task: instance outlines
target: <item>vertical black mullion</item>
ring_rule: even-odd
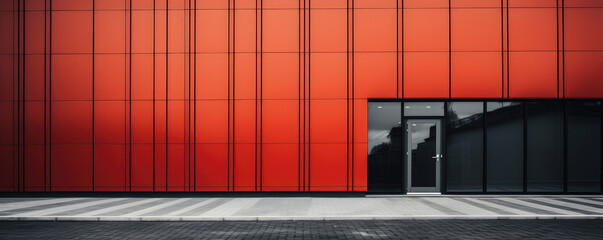
[[[197,1],[194,1],[194,38],[193,36],[194,42],[194,73],[193,71],[194,76],[193,81],[194,89],[193,94],[194,92],[194,100],[193,105],[194,103],[193,109],[194,107],[193,113],[194,111],[193,119],[194,123],[193,124],[193,133],[194,135],[193,140],[194,144],[193,153],[193,187],[193,191],[196,191],[196,145],[197,147],[196,139],[197,135],[196,134],[196,108],[197,97],[196,90],[197,90],[196,85],[196,68],[197,64],[196,63],[197,56],[196,41],[196,36],[197,10],[196,5]]]
[[[603,192],[603,104],[602,102],[598,102],[600,103],[600,116],[599,123],[601,127],[600,128],[600,173],[600,177],[599,175],[600,181],[600,192]]]
[[[561,102],[562,106],[562,110],[563,132],[563,151],[564,149],[563,156],[563,192],[566,193],[568,192],[568,136],[568,125],[567,110],[568,106],[567,102],[563,101],[565,102]]]
[[[166,0],[166,20],[165,18],[166,23],[166,27],[165,36],[166,40],[165,57],[166,61],[165,78],[165,118],[166,125],[165,126],[165,166],[165,192],[169,191],[168,190],[168,171],[169,149],[168,134],[169,120],[168,116],[169,96],[168,97],[169,77],[168,73],[169,71],[169,0]]]
[[[504,31],[504,2],[505,1],[501,0],[500,10],[501,18],[501,66],[501,78],[502,76],[501,83],[501,99],[504,98],[504,86],[505,80],[504,76],[505,70],[504,72],[505,67],[504,60],[504,36],[505,38]],[[485,114],[487,112],[484,112],[484,116]]]
[[[483,176],[482,182],[483,188],[482,190],[484,193],[487,192],[487,162],[487,115],[487,102],[483,102],[483,116],[482,121],[483,127],[482,125],[483,131],[483,155],[482,160],[483,170],[482,168],[483,173],[482,178]]]
[[[188,168],[188,191],[191,191],[191,161],[191,113],[191,82],[192,70],[191,65],[192,67],[191,50],[191,43],[192,35],[191,37],[192,30],[191,32],[192,24],[192,4],[191,0],[189,0],[188,7],[189,14],[188,15],[188,23],[189,21],[188,30],[188,56],[189,60],[188,65],[189,78],[188,85],[188,138]]]
[[[448,20],[449,20],[449,62],[449,84],[448,88],[449,92],[449,99],[451,98],[452,86],[452,72],[451,68],[452,52],[452,39],[451,30],[452,32],[451,23],[451,19],[452,19],[451,15],[452,11],[451,6],[451,0],[448,1],[449,5],[448,10],[449,16]]]
[[[560,59],[559,58],[559,43],[560,45],[559,38],[560,37],[559,30],[559,0],[556,0],[556,27],[557,25],[556,32],[556,43],[557,41],[556,48],[557,48],[556,55],[556,61],[557,65],[556,70],[557,68],[557,74],[556,78],[557,82],[557,98],[559,98],[559,72],[560,74],[559,63]]]
[[[47,16],[47,2],[48,1],[44,0],[44,62],[44,117],[44,192],[48,191],[47,190],[47,186],[46,182],[47,178],[47,122],[46,124],[47,118],[47,92],[46,94],[47,88],[47,33],[47,26],[46,22]]]
[[[18,31],[17,40],[17,82],[16,80],[17,88],[17,191],[20,191],[21,187],[21,165],[20,161],[21,157],[21,147],[22,147],[20,138],[21,134],[21,123],[20,119],[21,115],[21,81],[21,59],[23,56],[21,52],[21,1],[19,0],[17,3],[17,33]]]
[[[48,166],[49,170],[48,169],[49,175],[49,191],[52,191],[52,116],[52,59],[52,2],[53,1],[49,0],[49,32],[49,61],[48,65],[49,74],[48,72],[49,83],[49,87],[48,91],[49,95],[48,99],[49,103],[49,109],[48,123],[49,127],[48,132],[48,143],[49,147],[48,148],[49,162]]]
[[[156,47],[155,43],[156,33],[156,26],[155,16],[156,12],[155,5],[157,1],[153,0],[153,51],[153,68],[152,72],[153,84],[152,88],[153,94],[152,108],[153,114],[153,131],[152,129],[153,135],[153,172],[152,177],[153,175],[152,191],[155,192],[156,178],[155,179],[156,172],[155,168],[156,160],[156,104],[155,100],[156,96],[156,83],[155,85],[156,79],[156,61],[155,57]]]
[[[409,135],[408,128],[406,122],[404,118],[404,101],[400,99],[400,119],[401,119],[400,123],[401,125],[404,129],[402,132],[403,136],[402,137],[402,144],[401,148],[403,151],[401,155],[402,155],[402,159],[400,159],[402,163],[400,168],[401,172],[400,176],[401,178],[401,193],[406,193],[407,191],[407,185],[408,183],[406,182],[407,176],[407,169],[408,161],[407,163],[409,149],[407,149],[408,144],[407,139],[408,141],[408,133]],[[438,174],[440,173],[435,173]]]
[[[510,43],[509,26],[509,0],[507,0],[506,3],[506,10],[507,8],[506,15],[506,22],[507,30],[506,28],[507,37],[507,41],[506,46],[507,44],[507,49],[506,53],[507,57],[506,61],[507,65],[507,90],[507,98],[510,98],[510,64],[509,66],[510,60],[510,47],[509,49],[510,46],[509,41]]]
[[[129,140],[128,138],[129,144],[129,175],[128,173],[129,179],[129,184],[128,184],[130,193],[132,190],[132,18],[132,10],[133,6],[132,4],[132,0],[130,0],[129,19],[129,53],[130,51],[129,58],[129,67],[130,65],[129,74],[129,129]]]
[[[94,183],[95,175],[95,120],[95,0],[93,0],[92,3],[92,60],[92,190],[94,193],[95,189]]]
[[[230,136],[231,128],[230,120],[231,116],[230,105],[231,96],[230,92],[231,84],[231,61],[230,63],[231,55],[231,29],[230,25],[231,19],[230,21],[231,15],[231,0],[227,0],[227,42],[227,127],[227,185],[227,191],[230,192],[230,182],[231,156],[230,152],[231,148],[231,140]]]
[[[232,178],[233,186],[232,190],[235,191],[235,150],[236,146],[235,141],[235,107],[236,103],[235,98],[235,69],[236,49],[235,45],[236,33],[235,27],[236,21],[236,14],[235,1],[233,1],[232,12],[233,12],[232,25],[232,82],[232,144]]]
[[[27,58],[26,49],[26,12],[25,6],[26,8],[26,0],[23,0],[23,59],[22,57],[23,65],[23,82],[22,80],[23,88],[23,141],[23,161],[22,159],[23,165],[23,191],[25,191],[26,167],[26,139],[25,141],[26,133],[26,107],[27,103],[26,92],[26,56]]]
[[[442,122],[442,134],[441,138],[442,150],[445,154],[445,156],[441,158],[441,166],[440,173],[441,177],[440,181],[441,187],[440,191],[443,193],[447,193],[446,179],[447,173],[446,169],[447,170],[446,166],[448,153],[447,150],[447,136],[446,129],[447,131],[448,111],[448,106],[449,102],[445,100],[444,105],[444,116]]]
[[[524,102],[523,104],[522,102],[523,108],[523,151],[523,192],[526,193],[527,191],[527,170],[528,172],[527,165],[528,142],[527,135],[528,122],[527,120],[528,116],[527,114],[527,110],[529,102]]]

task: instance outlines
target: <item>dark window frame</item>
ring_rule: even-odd
[[[483,149],[483,167],[482,176],[483,188],[481,192],[448,192],[446,181],[446,167],[448,151],[446,140],[446,125],[443,121],[442,128],[443,133],[442,140],[442,151],[446,156],[442,159],[441,184],[441,192],[445,194],[501,194],[505,195],[516,194],[547,194],[554,195],[571,194],[590,195],[603,193],[603,98],[557,99],[529,98],[520,98],[516,99],[508,98],[481,98],[477,99],[467,98],[453,99],[449,98],[443,99],[432,98],[420,99],[371,98],[366,100],[369,102],[400,102],[403,106],[404,102],[444,102],[444,107],[445,111],[443,116],[431,116],[421,117],[419,116],[405,117],[403,108],[401,110],[401,118],[403,122],[409,119],[439,119],[446,121],[448,114],[446,110],[450,102],[482,102],[484,108],[483,127],[483,135],[484,141],[482,145]],[[487,192],[487,129],[486,122],[487,102],[517,102],[522,105],[523,119],[523,191],[519,192]],[[563,138],[564,155],[563,153],[563,191],[559,192],[533,192],[527,191],[527,154],[528,150],[527,145],[527,108],[525,104],[529,102],[559,102],[562,106]],[[586,102],[584,101],[597,102],[601,102],[601,130],[600,134],[602,139],[600,150],[601,151],[600,188],[599,192],[568,192],[568,152],[567,121],[568,117],[567,112],[567,103],[572,102]],[[404,161],[402,169],[403,173],[406,169],[406,159]],[[404,188],[401,193],[407,193]],[[407,184],[406,183],[403,176],[403,184]]]

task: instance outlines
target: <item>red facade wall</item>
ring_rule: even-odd
[[[0,191],[365,191],[367,169],[367,98],[433,99],[466,98],[510,99],[517,98],[603,98],[603,2],[595,0],[8,0],[0,2],[0,185]]]

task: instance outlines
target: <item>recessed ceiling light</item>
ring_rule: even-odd
[[[376,107],[380,109],[383,107],[381,106]]]
[[[427,109],[428,107],[428,109],[432,107],[430,106],[426,106]]]
[[[411,107],[409,106],[405,106],[405,108],[409,109]]]

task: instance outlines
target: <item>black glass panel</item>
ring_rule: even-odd
[[[567,147],[568,167],[567,171],[568,177],[568,192],[600,192],[601,166],[601,106],[600,102],[570,102],[566,104],[567,124]]]
[[[436,187],[436,159],[432,157],[436,155],[436,123],[414,123],[410,125],[411,139],[411,183],[411,187]]]
[[[483,103],[479,102],[449,102],[447,110],[446,139],[447,153],[444,157],[446,164],[446,181],[447,191],[452,192],[479,192],[483,190],[482,177],[483,179]]]
[[[523,137],[524,130],[523,123],[523,104],[515,102],[487,102],[486,127],[486,134],[487,144],[486,148],[487,156],[487,191],[492,192],[519,192],[523,191]]]
[[[403,129],[401,123],[401,103],[397,102],[368,102],[368,109],[368,192],[379,193],[398,193],[402,191],[402,159]]]
[[[564,165],[564,142],[563,105],[558,102],[532,102],[526,104],[527,128],[527,190],[530,192],[563,192]]]

